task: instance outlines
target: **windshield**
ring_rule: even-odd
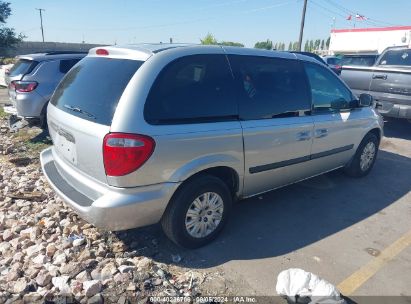
[[[381,59],[379,64],[382,65],[390,65],[407,66],[411,66],[411,49],[404,49],[400,50],[389,50],[385,53]]]
[[[37,64],[37,62],[35,61],[25,59],[21,59],[17,61],[10,70],[9,75],[12,76],[16,76],[26,74],[32,71],[32,70]]]
[[[73,115],[101,124],[110,125],[119,100],[124,90],[131,78],[143,62],[134,60],[103,58],[87,57],[82,60],[69,71],[57,88],[50,102],[60,109]]]

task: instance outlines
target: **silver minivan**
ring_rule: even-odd
[[[191,248],[202,246],[216,237],[226,223],[233,201],[249,197],[342,167],[348,175],[359,177],[367,175],[373,166],[382,134],[382,119],[371,106],[372,97],[364,94],[358,100],[344,83],[327,67],[304,55],[235,47],[159,44],[160,45],[116,46],[92,49],[87,56],[73,67],[60,83],[52,97],[48,109],[49,130],[54,145],[41,153],[42,169],[49,182],[62,199],[86,220],[101,228],[109,230],[123,230],[160,222],[166,235],[177,244]]]

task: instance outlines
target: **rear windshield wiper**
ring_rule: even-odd
[[[83,110],[77,106],[74,106],[66,104],[65,103],[64,107],[72,111],[87,115],[87,116],[95,119],[98,118],[94,115],[84,110]]]

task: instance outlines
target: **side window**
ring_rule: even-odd
[[[146,121],[152,124],[169,124],[192,123],[220,121],[237,119],[238,115],[238,107],[235,99],[232,95],[233,89],[233,78],[225,55],[195,55],[183,57],[176,60],[167,65],[160,73],[153,85],[147,98],[144,110],[144,114]]]
[[[59,71],[64,74],[65,74],[81,59],[70,59],[68,60],[61,60],[59,66]]]
[[[409,49],[402,49],[398,50],[388,50],[382,57],[379,63],[381,65],[390,65],[407,66],[411,66],[411,50]]]
[[[317,64],[305,63],[305,67],[311,88],[312,108],[313,112],[319,113],[324,112],[332,112],[344,109],[348,109],[356,106],[356,102],[353,97],[351,92],[343,84],[332,72]]]
[[[305,111],[309,111],[311,106],[309,93],[309,89],[302,64],[296,60],[256,56],[230,55],[229,60],[232,65],[236,80],[236,89],[239,101],[240,111],[240,118],[248,120],[255,119],[268,119],[282,117],[291,117],[303,115]]]

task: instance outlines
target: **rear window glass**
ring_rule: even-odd
[[[73,115],[101,124],[110,125],[119,100],[124,90],[131,78],[143,62],[134,60],[88,57],[82,60],[69,71],[58,86],[51,99],[51,103],[60,109]]]
[[[25,59],[21,59],[17,61],[10,70],[9,74],[10,76],[14,76],[26,74],[32,71],[32,70],[37,64],[37,62],[35,61]]]
[[[341,59],[337,58],[328,58],[326,59],[328,64],[335,65],[339,65],[341,61]]]
[[[355,56],[349,57],[351,56],[347,56],[342,58],[341,65],[361,66],[373,66],[376,60],[376,56]]]
[[[407,66],[411,66],[411,49],[407,49],[403,50],[390,50],[385,53],[381,59],[379,64],[382,65],[392,65]]]

